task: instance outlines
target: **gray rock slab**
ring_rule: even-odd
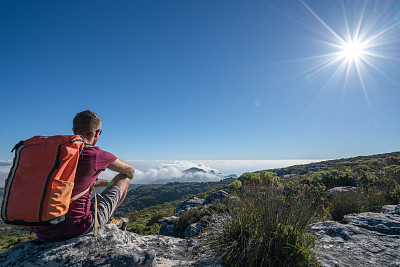
[[[382,209],[387,213],[372,213],[370,212],[357,214],[353,214],[345,216],[346,224],[330,221],[311,224],[309,227],[309,231],[317,236],[316,245],[314,249],[322,265],[326,267],[341,266],[345,267],[368,266],[400,266],[400,234],[399,230],[400,217],[396,214],[397,206],[390,207],[386,206]]]
[[[159,219],[158,222],[162,222],[173,223],[179,220],[179,217],[173,216],[169,216],[171,217],[164,217]]]
[[[330,195],[335,195],[347,192],[356,191],[357,188],[352,186],[343,186],[339,187],[335,187],[326,191],[325,194]]]
[[[0,255],[0,266],[53,266],[151,266],[221,266],[213,255],[199,254],[191,253],[196,250],[196,242],[189,240],[156,235],[141,236],[136,234],[119,230],[114,224],[109,224],[99,230],[99,234],[96,238],[91,234],[80,236],[66,241],[49,243],[38,245],[31,242],[22,243]]]

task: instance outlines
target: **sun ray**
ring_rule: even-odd
[[[353,39],[358,39],[359,37],[360,32],[361,28],[362,22],[363,21],[366,7],[366,2],[365,2],[359,18],[358,24]]]
[[[311,9],[303,0],[301,0],[301,2],[308,10],[323,26],[342,43],[346,43],[345,40],[344,40],[330,27]]]
[[[384,73],[373,64],[371,63],[369,59],[365,58],[363,60],[365,63],[366,64],[372,68],[377,72],[384,77],[389,81],[395,85],[399,85],[396,82],[387,75]]]
[[[397,22],[390,26],[385,28],[381,31],[376,34],[365,40],[365,42],[369,43],[369,42],[373,41],[381,36],[390,30],[394,28],[398,25],[400,24],[400,22]]]

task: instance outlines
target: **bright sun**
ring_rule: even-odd
[[[366,53],[365,46],[357,40],[351,40],[343,45],[341,48],[340,57],[344,59],[349,63],[353,62],[357,62],[358,60],[363,59],[363,55]]]

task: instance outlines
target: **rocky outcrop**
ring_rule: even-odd
[[[189,240],[156,235],[142,236],[132,233],[119,230],[114,224],[109,224],[99,230],[98,236],[94,237],[90,234],[81,236],[62,242],[47,243],[38,245],[33,242],[28,242],[22,243],[0,255],[0,266],[86,266],[194,266],[221,266],[218,260],[211,255],[202,253],[201,246],[197,240]]]
[[[160,227],[159,234],[160,235],[169,236],[173,237],[174,235],[174,231],[175,225],[173,224],[179,220],[179,217],[173,216],[170,217],[164,217],[158,220],[158,222],[163,222],[164,224]]]
[[[175,215],[182,216],[191,209],[195,209],[199,211],[200,214],[202,210],[209,208],[212,203],[226,198],[228,197],[228,193],[222,190],[217,190],[219,191],[209,193],[206,199],[200,199],[196,197],[192,197],[181,202],[177,206],[174,212]],[[159,234],[162,235],[168,236],[193,237],[198,235],[203,232],[206,227],[208,223],[202,222],[201,224],[197,221],[192,223],[186,227],[182,234],[175,231],[175,225],[179,222],[179,217],[174,216],[170,217],[165,217],[160,219],[159,222],[165,222],[160,228]]]
[[[215,192],[211,192],[206,199],[206,202],[205,200],[204,205],[207,205],[215,201],[224,199],[224,198],[228,197],[228,193],[227,192],[222,190],[219,190]]]
[[[194,223],[192,224],[191,224],[186,228],[184,232],[184,236],[185,238],[189,237],[193,237],[196,236],[202,232],[205,228],[202,224],[198,223]]]
[[[329,267],[338,266],[348,267],[361,266],[400,266],[400,205],[389,205],[383,207],[382,213],[375,213],[369,212],[357,214],[351,214],[344,217],[345,224],[331,221],[318,223],[310,225],[309,231],[317,236],[315,250],[323,266]]]
[[[330,196],[337,195],[343,193],[349,192],[353,192],[357,190],[357,188],[352,186],[343,186],[339,187],[335,187],[326,191],[325,190],[325,194],[330,195]]]
[[[174,214],[177,215],[184,213],[193,208],[194,208],[199,205],[203,205],[204,201],[205,201],[204,199],[200,199],[196,197],[192,197],[188,199],[187,199],[184,201],[180,202],[174,211]]]

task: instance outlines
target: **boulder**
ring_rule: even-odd
[[[173,223],[179,220],[179,217],[173,216],[169,216],[171,217],[164,217],[159,219],[158,222],[160,222]]]
[[[202,245],[197,245],[195,241],[156,235],[142,236],[132,233],[120,230],[113,224],[109,224],[99,229],[98,236],[94,238],[92,234],[84,235],[65,241],[41,244],[39,245],[32,241],[28,242],[22,243],[0,255],[0,266],[69,266],[170,266],[221,266],[217,258],[211,255],[196,252]]]
[[[188,199],[187,199],[184,201],[180,202],[174,211],[174,214],[177,215],[184,213],[198,205],[203,205],[204,201],[204,199],[200,199],[196,197],[192,197]]]
[[[382,213],[375,213],[369,212],[357,214],[346,215],[344,218],[345,224],[331,221],[311,224],[309,227],[309,231],[317,236],[316,245],[314,249],[322,265],[327,267],[334,266],[352,267],[357,266],[400,266],[399,250],[400,248],[400,205],[383,206]]]
[[[228,197],[228,193],[227,192],[222,190],[219,190],[215,192],[211,192],[206,199],[205,203],[203,203],[207,205],[217,200],[220,200],[225,198]]]
[[[343,193],[352,191],[356,191],[356,187],[350,186],[342,186],[340,187],[335,187],[326,191],[325,194],[330,195],[335,195]]]
[[[173,237],[174,235],[174,231],[175,225],[172,223],[165,223],[160,227],[159,234],[160,235]]]
[[[205,228],[204,226],[199,223],[195,223],[191,224],[187,227],[186,228],[184,232],[184,236],[185,238],[189,237],[193,237],[196,236],[202,232]]]

